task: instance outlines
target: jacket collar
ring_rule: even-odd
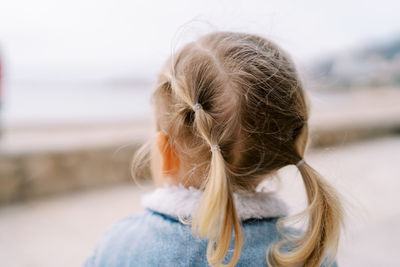
[[[170,186],[166,185],[146,194],[142,198],[142,207],[177,218],[188,218],[192,217],[196,210],[201,198],[203,191],[192,187],[187,188],[180,184],[177,186]],[[236,209],[240,220],[269,218],[284,216],[288,215],[288,209],[285,203],[277,197],[274,193],[268,192],[258,192],[252,193],[234,193]]]

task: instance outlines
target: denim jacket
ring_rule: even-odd
[[[136,266],[209,266],[206,257],[207,241],[192,235],[191,226],[181,221],[180,218],[189,218],[193,215],[200,200],[202,191],[191,187],[187,188],[181,186],[169,186],[157,189],[142,198],[142,205],[146,210],[140,214],[134,215],[117,222],[102,238],[92,256],[88,258],[84,265],[86,267]],[[242,223],[242,228],[245,242],[237,266],[266,266],[266,252],[271,245],[283,238],[278,231],[276,223],[279,218],[287,215],[287,206],[272,193],[256,192],[257,193],[234,194],[237,212]],[[223,263],[228,263],[233,251],[229,251]],[[234,247],[233,239],[230,248]]]

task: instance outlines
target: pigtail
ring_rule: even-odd
[[[343,225],[343,212],[342,207],[336,192],[320,175],[317,171],[316,171],[303,160],[300,160],[297,166],[300,172],[305,186],[308,202],[308,206],[306,210],[299,214],[299,216],[309,214],[308,225],[304,236],[294,239],[284,240],[277,244],[272,251],[271,260],[267,257],[268,266],[295,266],[301,264],[308,267],[320,266],[323,260],[329,266],[333,263],[337,250],[341,226]],[[288,253],[283,250],[285,246],[290,249]]]
[[[207,176],[204,182],[204,192],[197,209],[192,219],[192,231],[194,235],[198,234],[202,237],[208,239],[207,254],[207,261],[213,266],[234,266],[239,259],[243,242],[240,222],[236,210],[233,193],[224,158],[218,143],[218,137],[213,134],[212,131],[215,122],[212,116],[204,110],[200,103],[194,103],[191,96],[187,94],[187,90],[183,90],[186,86],[177,79],[169,76],[169,81],[174,92],[185,104],[191,108],[194,113],[194,126],[201,137],[210,147],[211,154],[210,165]],[[233,230],[235,234],[235,249],[230,261],[227,265],[222,264],[229,249],[233,234]]]
[[[234,201],[233,193],[227,177],[224,160],[220,150],[214,147],[212,154],[210,168],[206,183],[205,190],[197,211],[194,216],[192,222],[193,231],[201,236],[209,239],[207,250],[207,258],[209,263],[214,266],[221,266],[229,248],[232,238],[232,229],[235,233],[235,249],[232,257],[230,261],[226,266],[234,266],[239,259],[243,242],[242,237],[241,228],[235,206]]]
[[[209,263],[214,266],[223,266],[222,263],[228,251],[232,238],[232,231],[235,231],[235,250],[230,262],[225,266],[234,266],[239,259],[243,242],[240,223],[235,206],[233,193],[227,172],[225,162],[219,146],[215,144],[213,139],[210,134],[212,127],[212,117],[204,111],[198,102],[193,107],[195,114],[195,125],[201,135],[210,146],[212,155],[211,156],[209,172],[205,182],[205,186],[204,193],[192,221],[192,229],[195,235],[197,232],[199,235],[208,239],[209,241],[207,249],[207,258]]]

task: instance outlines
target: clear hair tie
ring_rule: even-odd
[[[219,145],[212,145],[210,149],[212,153],[213,152],[217,150],[220,151],[222,150],[220,148]]]
[[[305,164],[305,160],[303,159],[299,160],[296,164],[296,166],[298,169],[301,165]]]
[[[196,103],[193,107],[193,110],[196,111],[200,109],[202,109],[202,105],[200,103]]]

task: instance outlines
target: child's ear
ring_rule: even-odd
[[[173,149],[169,142],[168,136],[161,132],[157,132],[157,146],[161,156],[161,169],[162,173],[169,175],[172,175],[177,173],[179,169],[179,159]]]

